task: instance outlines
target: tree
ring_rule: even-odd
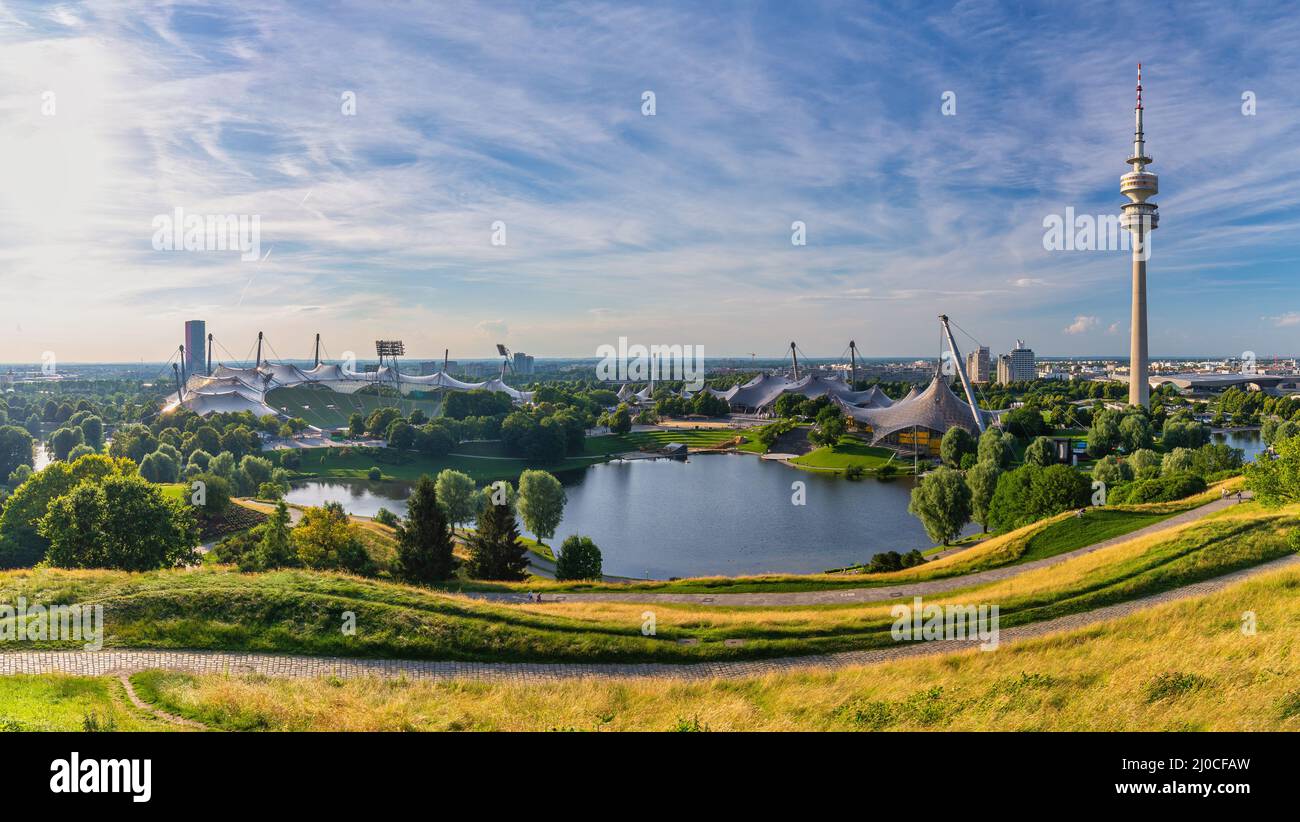
[[[556,580],[599,580],[602,576],[602,556],[600,550],[589,537],[573,535],[564,540],[556,562]]]
[[[100,417],[91,415],[86,417],[80,421],[79,426],[83,433],[83,438],[85,443],[97,451],[103,446],[103,422]]]
[[[0,477],[7,477],[22,464],[30,467],[34,466],[33,447],[33,438],[28,432],[18,426],[6,425],[0,427]]]
[[[80,428],[70,427],[62,427],[52,433],[49,442],[54,460],[66,460],[69,454],[74,447],[83,443],[83,434]]]
[[[283,500],[278,500],[274,511],[267,522],[261,528],[261,536],[254,549],[255,567],[258,571],[291,566],[298,563],[291,533],[290,516],[288,508]]]
[[[1161,463],[1161,475],[1191,472],[1194,466],[1194,454],[1192,449],[1180,447],[1174,449],[1163,456]]]
[[[445,513],[437,498],[436,483],[427,474],[420,478],[408,500],[407,516],[397,527],[398,546],[397,551],[398,569],[404,578],[413,582],[430,583],[446,579],[452,575],[455,565],[452,530]]]
[[[366,421],[366,431],[371,437],[386,438],[393,422],[401,418],[401,413],[396,407],[386,406],[373,410]]]
[[[400,450],[410,450],[414,448],[416,437],[416,429],[403,419],[396,419],[391,422],[386,432],[386,439],[389,447]]]
[[[989,524],[989,507],[996,489],[998,480],[1002,473],[1000,467],[991,462],[978,463],[966,472],[965,480],[971,492],[971,518],[981,525],[987,534]]]
[[[53,500],[68,493],[81,481],[91,479],[98,481],[112,474],[136,475],[136,466],[131,460],[110,458],[102,455],[90,455],[73,462],[55,462],[38,472],[33,472],[10,496],[0,514],[0,567],[24,567],[39,562],[46,552],[49,541],[39,534],[39,523]]]
[[[610,419],[610,431],[615,434],[625,434],[631,431],[631,417],[626,404],[619,406]]]
[[[974,438],[968,430],[960,426],[953,426],[946,431],[941,441],[940,451],[942,462],[949,467],[957,468],[961,466],[963,456],[977,453],[977,444]]]
[[[1225,443],[1207,443],[1194,452],[1194,473],[1206,478],[1218,473],[1237,470],[1242,467],[1244,455],[1242,450],[1233,448]]]
[[[1048,436],[1038,436],[1026,448],[1024,455],[1024,463],[1045,467],[1056,463],[1056,449],[1054,443]]]
[[[931,539],[945,546],[958,535],[971,517],[971,491],[958,471],[944,467],[939,467],[927,474],[912,492],[908,511],[920,519]]]
[[[1091,488],[1091,484],[1085,476],[1070,466],[1059,464],[1045,467],[1033,477],[1031,503],[1035,518],[1041,518],[1065,511],[1082,507],[1088,504]]]
[[[503,484],[504,498],[497,502],[492,501],[493,489],[485,489],[487,500],[478,513],[476,532],[468,539],[470,552],[468,567],[471,577],[494,580],[520,580],[525,577],[528,564],[527,552],[520,539],[512,499],[512,490],[507,482]]]
[[[52,501],[39,526],[40,533],[51,542],[45,559],[53,566],[73,568],[110,568],[131,571],[143,571],[191,564],[198,560],[194,550],[198,536],[196,521],[188,506],[163,496],[160,490],[138,477],[111,475],[99,482],[89,479],[81,482],[71,492]]]
[[[1007,432],[1022,440],[1027,440],[1049,433],[1050,429],[1046,423],[1041,412],[1036,408],[1027,405],[1012,410],[1003,416],[1001,423]]]
[[[1260,458],[1245,467],[1245,485],[1264,506],[1275,507],[1300,501],[1300,438],[1288,438],[1275,441],[1274,449],[1277,455],[1275,459]]]
[[[1149,479],[1159,476],[1162,470],[1162,457],[1151,449],[1143,448],[1134,451],[1129,458],[1136,479]]]
[[[356,525],[352,523],[341,505],[329,501],[324,506],[307,508],[299,524],[290,533],[299,561],[305,566],[315,569],[341,570],[363,575],[373,574],[374,568]]]
[[[1013,454],[1009,442],[1012,438],[995,428],[989,428],[984,431],[979,440],[978,449],[978,462],[992,462],[1005,469],[1010,464]]]
[[[1131,465],[1127,462],[1119,460],[1115,455],[1109,455],[1097,461],[1093,467],[1092,478],[1097,481],[1104,483],[1108,488],[1133,480],[1133,473]]]
[[[354,413],[349,416],[348,433],[349,438],[359,439],[365,434],[365,418],[359,413]]]
[[[1087,451],[1090,456],[1098,458],[1110,453],[1121,443],[1120,427],[1120,414],[1113,409],[1104,409],[1095,414],[1087,436]]]
[[[1135,411],[1125,415],[1119,425],[1119,432],[1121,441],[1126,451],[1130,454],[1142,449],[1149,449],[1153,443],[1153,437],[1151,425],[1145,414],[1139,411]]]
[[[833,448],[844,434],[845,430],[845,423],[843,414],[837,407],[827,406],[819,412],[816,419],[817,429],[808,437],[816,444]]]
[[[549,473],[541,470],[526,470],[520,475],[518,494],[518,511],[526,528],[538,536],[540,542],[553,537],[561,521],[566,501],[566,494],[559,480]]]
[[[476,515],[480,501],[474,481],[465,473],[452,469],[443,469],[437,476],[435,485],[437,499],[442,506],[446,517],[453,527],[472,520]]]
[[[146,455],[139,465],[139,475],[151,483],[176,483],[179,479],[180,467],[176,461],[168,454],[158,451]]]

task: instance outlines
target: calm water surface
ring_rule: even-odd
[[[912,485],[910,479],[853,481],[801,471],[746,455],[694,455],[688,460],[639,460],[604,463],[564,477],[568,501],[555,544],[574,532],[590,536],[602,550],[606,574],[656,578],[718,574],[745,574],[775,572],[817,572],[868,560],[874,553],[928,548],[932,545],[919,521],[906,512]],[[296,484],[286,499],[299,504],[318,505],[327,500],[340,501],[351,514],[372,515],[382,506],[402,516],[409,484],[316,480]],[[792,504],[794,482],[804,482],[805,505]]]

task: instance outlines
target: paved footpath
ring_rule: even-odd
[[[636,677],[672,678],[704,681],[721,678],[736,678],[813,669],[830,669],[873,664],[909,657],[947,653],[974,648],[979,641],[944,640],[841,653],[747,661],[717,661],[689,664],[620,664],[500,663],[335,658],[228,652],[123,650],[0,653],[0,675],[57,672],[92,676],[117,675],[149,669],[162,669],[201,674],[255,674],[283,678],[336,676],[342,678],[373,676],[441,680],[456,679],[539,682],[584,678],[618,679]],[[1001,630],[1000,645],[1119,618],[1173,600],[1212,593],[1250,577],[1284,568],[1300,566],[1300,555],[1290,555],[1270,562],[1152,596],[1029,625]]]
[[[540,602],[580,601],[596,602],[702,604],[721,606],[751,606],[760,607],[838,604],[860,602],[875,602],[937,594],[1007,579],[1194,521],[1235,504],[1232,499],[1219,499],[1126,534],[1043,559],[953,577],[907,584],[797,592],[751,593],[576,592],[540,594]],[[464,596],[481,600],[518,603],[528,602],[530,595],[526,593],[484,592],[464,592]]]

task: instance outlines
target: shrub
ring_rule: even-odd
[[[589,537],[574,535],[564,539],[556,563],[556,580],[599,580],[602,575],[602,556],[599,549]]]
[[[1178,473],[1138,480],[1121,486],[1111,491],[1108,495],[1107,504],[1136,504],[1175,501],[1205,491],[1207,487],[1205,480],[1196,475],[1188,473]]]
[[[367,475],[369,480],[377,481],[382,478],[382,470],[377,466],[373,466],[368,469]]]
[[[372,519],[377,523],[389,527],[395,528],[400,521],[396,514],[386,508],[382,507],[377,510]]]

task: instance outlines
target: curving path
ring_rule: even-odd
[[[496,663],[316,657],[230,652],[122,650],[0,653],[0,675],[62,673],[91,676],[119,675],[153,668],[201,674],[234,674],[255,673],[271,677],[290,678],[333,676],[343,678],[374,676],[443,680],[454,679],[525,682],[541,682],[583,678],[613,679],[647,677],[699,680],[748,677],[813,669],[829,669],[876,664],[909,657],[941,654],[970,649],[979,641],[944,640],[903,644],[891,647],[828,654],[746,661],[715,661],[690,664],[562,663]],[[1212,593],[1259,574],[1300,565],[1300,555],[1290,555],[1263,564],[1140,599],[999,632],[1001,645],[1118,618],[1167,602]]]
[[[535,601],[549,602],[582,601],[594,602],[704,604],[719,606],[773,607],[799,605],[819,605],[886,601],[901,598],[931,595],[1007,579],[1041,568],[1053,565],[1109,547],[1192,522],[1235,504],[1233,499],[1219,499],[1132,532],[1043,559],[942,579],[900,584],[803,592],[739,593],[580,592],[535,594],[507,592],[465,592],[461,595],[481,600],[516,603]]]

